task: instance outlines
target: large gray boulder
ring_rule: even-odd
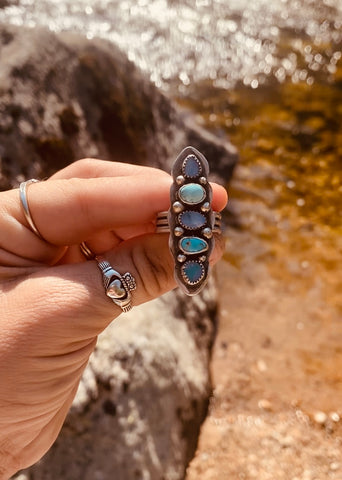
[[[37,465],[16,477],[21,480],[177,480],[184,479],[186,468],[196,449],[200,426],[206,415],[208,400],[211,392],[209,370],[210,350],[214,336],[216,312],[216,292],[213,281],[204,294],[195,298],[191,303],[178,291],[171,292],[159,299],[134,309],[128,314],[122,315],[100,336],[97,347],[85,372],[73,405],[61,433],[52,449]]]
[[[0,189],[8,188],[24,177],[44,177],[75,160],[84,157],[99,157],[104,159],[151,165],[169,170],[174,157],[184,146],[191,144],[207,155],[211,162],[211,169],[225,179],[229,179],[237,159],[236,150],[226,141],[219,139],[197,126],[188,113],[180,112],[127,58],[125,54],[107,42],[99,40],[89,41],[85,38],[67,33],[56,35],[42,29],[26,29],[0,25],[0,162],[1,168]]]
[[[55,445],[39,464],[20,474],[16,478],[35,480],[179,480],[184,478],[186,468],[195,451],[201,423],[205,417],[211,389],[209,370],[209,359],[216,328],[217,294],[213,280],[204,293],[194,298],[185,297],[178,290],[122,316],[104,332],[86,370],[73,406]],[[56,35],[41,29],[22,29],[0,25],[0,187],[4,189],[15,185],[24,178],[43,177],[81,157],[94,157],[152,165],[169,170],[174,157],[186,144],[191,144],[208,156],[214,173],[228,182],[237,159],[236,151],[230,144],[199,128],[188,113],[181,112],[114,46],[102,41],[90,41],[70,34]]]

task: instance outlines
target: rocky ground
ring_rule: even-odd
[[[226,257],[219,267],[222,297],[221,322],[212,358],[212,374],[214,386],[208,417],[203,427],[196,456],[188,469],[187,480],[241,480],[342,480],[342,377],[341,278],[337,270],[341,262],[341,242],[329,229],[317,224],[313,225],[300,215],[296,207],[278,210],[270,208],[272,192],[252,187],[256,177],[261,178],[271,174],[264,167],[258,170],[239,166],[231,190],[231,225],[227,230],[227,248]]]

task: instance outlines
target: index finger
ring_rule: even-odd
[[[169,202],[169,189],[171,181],[169,175],[161,171],[150,169],[149,175],[139,175],[120,177],[88,178],[90,179],[76,178],[65,180],[54,180],[30,185],[27,192],[30,211],[35,225],[43,238],[52,245],[71,245],[80,242],[96,232],[132,225],[148,223],[152,221],[159,210],[167,209]],[[26,223],[18,200],[13,207],[12,215],[22,224]]]
[[[155,223],[156,214],[169,208],[169,192],[171,177],[163,171],[149,167],[140,167],[124,164],[116,165],[110,162],[89,162],[90,169],[79,168],[82,161],[68,167],[47,181],[29,185],[26,192],[32,219],[41,235],[46,241],[43,245],[41,240],[29,229],[19,199],[18,191],[1,192],[1,203],[4,215],[0,216],[0,238],[0,246],[5,251],[25,259],[38,259],[45,262],[58,256],[60,247],[77,244],[97,233],[115,230],[122,227],[137,226],[134,230],[142,232],[152,230],[144,227]],[[226,191],[217,184],[213,184],[213,209],[220,210],[225,206],[227,199]],[[74,174],[77,178],[67,178]],[[65,175],[66,179],[56,178]],[[96,178],[88,178],[89,174]],[[122,176],[116,176],[120,172]]]

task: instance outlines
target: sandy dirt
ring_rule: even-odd
[[[251,480],[342,480],[342,316],[341,239],[321,225],[314,225],[299,215],[297,206],[273,207],[274,192],[256,191],[249,180],[256,175],[249,169],[240,165],[231,188],[232,194],[225,260],[219,265],[218,276],[221,287],[221,320],[212,360],[212,374],[214,389],[210,404],[208,417],[203,426],[196,456],[188,468],[187,480]]]

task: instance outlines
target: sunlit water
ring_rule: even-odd
[[[8,0],[8,6],[0,11],[0,21],[29,26],[44,25],[55,31],[71,30],[84,33],[88,38],[99,37],[108,39],[121,47],[137,65],[149,72],[153,81],[165,89],[175,86],[184,92],[189,84],[205,79],[210,79],[215,87],[229,88],[239,80],[255,89],[272,77],[281,82],[290,77],[295,81],[313,82],[315,73],[322,71],[326,76],[334,73],[340,53],[337,47],[342,40],[342,0],[152,0]],[[323,45],[330,45],[329,49],[321,53]]]

